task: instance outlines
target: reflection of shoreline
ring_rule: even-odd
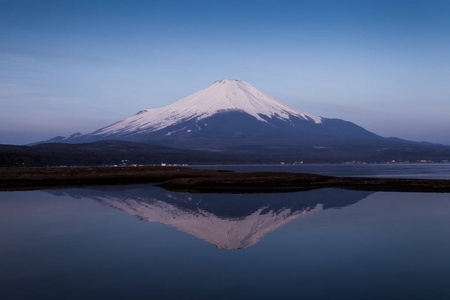
[[[177,193],[166,191],[160,188],[149,186],[151,187],[131,187],[123,189],[112,188],[98,189],[72,189],[64,190],[64,193],[74,197],[87,197],[116,208],[147,222],[159,222],[169,225],[214,245],[220,249],[245,249],[257,243],[269,233],[279,229],[288,223],[325,209],[330,208],[344,207],[355,203],[371,194],[370,192],[350,191],[335,189],[325,189],[294,193],[247,195],[199,194]],[[62,191],[52,191],[57,195]]]

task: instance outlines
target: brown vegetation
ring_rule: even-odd
[[[0,168],[0,190],[26,190],[61,187],[71,187],[105,185],[117,185],[151,183],[157,183],[162,187],[173,191],[196,192],[233,193],[248,193],[281,192],[331,187],[359,190],[376,191],[434,192],[450,192],[450,180],[375,178],[347,177],[334,177],[311,174],[299,173],[265,172],[245,173],[238,173],[215,170],[198,170],[185,167],[170,167],[149,166],[145,167],[79,167],[57,168]]]

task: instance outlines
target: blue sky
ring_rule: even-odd
[[[199,90],[220,79],[241,79],[293,107],[321,116],[349,120],[378,134],[414,140],[450,144],[450,1],[379,0],[349,1],[187,1],[70,1],[0,0],[0,143],[21,144],[77,132],[87,133],[134,114],[143,109],[162,107]]]

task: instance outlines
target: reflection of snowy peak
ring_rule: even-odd
[[[211,213],[201,210],[194,212],[181,209],[171,204],[162,201],[142,202],[131,199],[122,200],[106,198],[98,198],[101,202],[117,208],[129,214],[138,216],[142,220],[150,222],[160,222],[174,227],[181,231],[185,232],[214,245],[220,249],[243,249],[253,245],[260,241],[260,239],[269,233],[278,229],[284,225],[294,220],[315,212],[322,210],[323,205],[317,204],[315,208],[310,208],[299,211],[293,211],[289,208],[285,208],[276,212],[272,210],[266,212],[266,207],[260,208],[250,215],[239,218],[221,218]]]
[[[169,192],[161,188],[143,185],[145,186],[115,187],[108,187],[85,189],[73,189],[46,191],[56,195],[63,195],[67,194],[75,198],[86,197],[136,216],[140,219],[149,222],[159,222],[169,225],[210,243],[221,249],[241,249],[246,248],[260,241],[267,234],[274,231],[295,220],[325,209],[342,207],[353,204],[371,194],[370,192],[341,190],[337,189],[324,189],[293,193],[267,194],[196,194]]]
[[[198,121],[214,115],[214,114],[232,111],[242,112],[254,117],[260,121],[266,122],[265,118],[276,118],[288,120],[293,116],[317,123],[321,122],[322,118],[288,107],[275,99],[267,95],[245,82],[238,80],[221,80],[214,83],[208,87],[163,108],[144,110],[135,115],[109,126],[94,132],[93,135],[102,135],[106,136],[121,133],[143,132],[141,131],[152,132],[190,120],[194,120]]]

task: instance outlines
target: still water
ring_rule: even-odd
[[[450,299],[450,194],[399,193],[352,191],[337,189],[322,189],[303,192],[272,194],[195,194],[170,192],[150,185],[84,188],[0,193],[0,299],[359,299]]]

